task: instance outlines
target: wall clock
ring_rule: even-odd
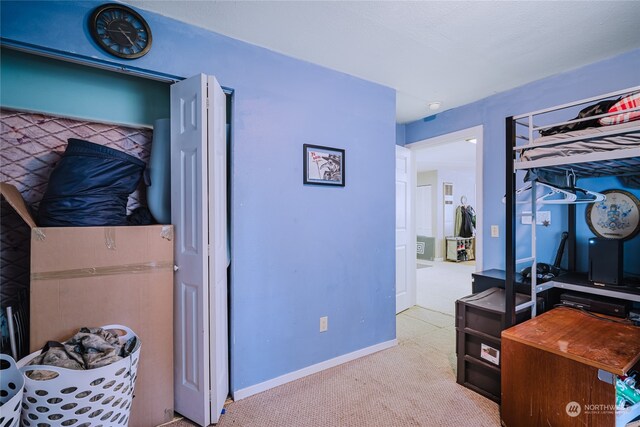
[[[99,46],[109,53],[120,58],[131,59],[142,57],[150,50],[152,42],[152,34],[149,26],[141,15],[129,7],[116,3],[101,5],[93,11],[89,21],[89,29],[92,36]]]
[[[622,239],[627,240],[632,238],[640,232],[640,201],[632,194],[623,190],[607,190],[602,193],[607,197],[604,201],[594,203],[588,206],[586,210],[586,220],[589,227],[594,234],[598,237],[612,239]]]

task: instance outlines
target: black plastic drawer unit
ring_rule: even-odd
[[[482,292],[459,299],[456,303],[456,324],[457,382],[499,403],[500,399],[500,335],[505,326],[505,290],[500,288],[491,288]],[[517,313],[516,318],[518,324],[531,318],[531,308],[525,308]],[[516,306],[531,300],[528,295],[516,294]],[[543,299],[538,297],[538,312],[543,310]]]
[[[461,365],[464,373],[464,383],[460,382],[460,375],[458,375],[458,382],[468,388],[500,404],[501,380],[500,369],[490,364],[485,363],[470,356],[465,356],[461,358],[459,354],[458,359],[458,371]]]
[[[505,288],[505,284],[506,272],[503,270],[495,269],[492,269],[479,272],[472,273],[472,293],[476,294],[494,287]],[[514,279],[515,279],[514,283],[516,292],[526,294],[530,293],[530,282],[524,280],[520,274],[516,272]]]

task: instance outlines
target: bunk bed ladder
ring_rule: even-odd
[[[537,263],[536,234],[537,208],[536,204],[537,196],[537,180],[532,180],[531,207],[531,257],[520,258],[515,260],[515,265],[525,264],[531,262],[531,272],[532,272],[530,281],[531,287],[530,293],[531,297],[530,301],[518,305],[514,308],[516,313],[526,308],[531,307],[531,316],[532,318],[536,316],[536,304],[535,304],[537,292],[536,293],[537,285]],[[515,230],[516,223],[514,223],[514,232]]]
[[[531,201],[531,254],[532,262],[531,266],[530,291],[530,302],[522,304],[516,308],[516,312],[520,311],[518,307],[531,306],[531,318],[536,316],[537,286],[537,252],[536,245],[537,247],[536,238],[537,214],[537,180],[532,180]]]
[[[515,325],[517,312],[530,307],[532,318],[536,316],[537,286],[537,275],[536,226],[537,218],[536,207],[537,191],[537,181],[533,179],[531,189],[531,257],[516,259],[515,231],[516,225],[516,202],[515,198],[516,184],[516,176],[514,164],[516,154],[514,150],[516,124],[512,117],[506,117],[506,124],[506,212],[505,241],[506,246],[505,255],[505,274],[505,294],[506,328]],[[530,301],[517,305],[515,303],[515,281],[516,265],[531,262],[531,278]],[[532,126],[530,122],[529,131],[529,138],[532,139]],[[528,120],[532,122],[532,116]]]
[[[516,324],[515,289],[514,285],[515,275],[515,223],[516,219],[515,198],[515,172],[514,165],[515,153],[513,150],[513,146],[515,138],[515,122],[512,116],[506,118],[506,152],[505,165],[506,177],[505,181],[506,185],[505,216],[505,328],[508,328]]]

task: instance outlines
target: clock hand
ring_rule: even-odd
[[[134,43],[128,35],[127,31],[126,33],[122,28],[119,28],[120,32],[124,35],[129,42],[130,42],[131,46],[134,46]]]

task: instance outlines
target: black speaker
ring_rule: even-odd
[[[620,239],[589,238],[589,264],[588,279],[596,284],[623,285],[623,241]]]

